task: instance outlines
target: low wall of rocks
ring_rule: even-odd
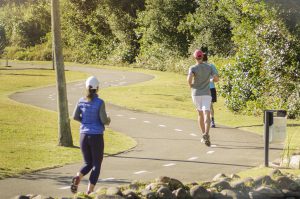
[[[78,193],[70,197],[64,197],[60,199],[144,199],[300,199],[300,176],[294,176],[290,174],[284,174],[279,170],[273,170],[269,175],[261,176],[254,179],[250,177],[248,178],[242,179],[237,175],[233,174],[229,176],[222,174],[218,174],[210,181],[205,182],[184,184],[178,180],[165,176],[157,178],[154,182],[149,183],[139,182],[134,182],[129,185],[121,187],[101,187],[95,192],[88,195],[82,193]],[[53,199],[55,198],[39,195],[29,195],[25,196],[16,196],[15,199]]]

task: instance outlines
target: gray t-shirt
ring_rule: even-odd
[[[192,95],[195,96],[211,95],[210,92],[210,86],[209,88],[210,81],[210,77],[213,76],[217,75],[216,73],[209,64],[204,63],[200,64],[194,65],[189,68],[189,75],[190,75],[194,74],[194,80],[193,82],[191,92],[192,90]]]

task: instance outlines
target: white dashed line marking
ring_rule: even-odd
[[[215,148],[216,147],[218,146],[216,145],[211,145],[211,147]]]
[[[197,135],[193,133],[192,133],[189,135],[196,137],[197,137]]]
[[[192,157],[187,160],[191,160],[189,161],[194,160],[195,160],[199,158],[200,157]]]
[[[161,125],[163,124],[159,125],[159,127],[166,127],[166,125]]]
[[[216,151],[208,151],[207,154],[211,154],[215,152]]]
[[[136,120],[136,118],[132,117],[128,119],[132,120]]]
[[[134,172],[134,174],[138,175],[141,174],[148,172],[143,170],[141,171]]]
[[[177,164],[173,163],[169,163],[169,164],[162,165],[165,167],[175,166]]]
[[[145,123],[152,123],[149,121],[142,121]]]
[[[182,132],[184,130],[178,129],[173,129],[178,132]]]
[[[98,180],[102,182],[108,181],[111,181],[115,179],[116,178],[105,178],[103,179]]]
[[[123,115],[119,114],[115,116],[119,117],[123,117]]]
[[[61,190],[70,189],[70,186],[67,186],[65,187],[58,188]]]

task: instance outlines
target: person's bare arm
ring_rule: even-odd
[[[187,81],[189,86],[192,87],[194,75],[193,73],[189,74],[187,77]]]
[[[109,125],[111,121],[110,117],[108,117],[106,112],[105,105],[105,104],[104,101],[100,108],[99,114],[101,121],[104,125]]]
[[[216,82],[220,81],[219,80],[219,76],[218,75],[214,75],[213,77],[213,81]]]

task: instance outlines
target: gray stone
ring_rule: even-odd
[[[157,178],[156,181],[158,183],[165,183],[165,184],[169,183],[169,182],[171,178],[166,176],[161,176]]]
[[[125,198],[119,195],[109,195],[101,194],[103,195],[98,195],[94,198],[97,199],[125,199]]]
[[[250,192],[249,195],[251,199],[280,199],[284,198],[284,194],[279,190],[275,188],[265,186],[261,186],[255,190]]]
[[[171,191],[176,190],[180,188],[184,188],[184,186],[182,182],[176,179],[172,178],[169,180],[168,187],[169,187]]]
[[[122,196],[122,193],[119,187],[109,187],[106,191],[106,195],[118,195]]]
[[[224,180],[218,182],[212,183],[210,187],[212,188],[216,188],[219,192],[225,189],[232,189],[231,185],[229,184],[230,183]]]
[[[248,192],[252,187],[253,179],[251,178],[247,178],[245,179],[244,179],[237,181],[231,183],[231,187],[234,189],[245,192]]]
[[[236,174],[232,174],[231,173],[230,178],[235,179],[241,179],[239,178],[241,177]]]
[[[164,187],[168,187],[167,184],[161,183],[152,183],[148,185],[147,185],[145,189],[148,190],[156,191],[157,190],[161,187],[163,186]]]
[[[281,176],[276,179],[276,182],[280,189],[288,189],[294,191],[300,191],[300,184],[299,186],[296,182],[289,178],[285,176]]]
[[[138,199],[139,198],[138,195],[133,191],[135,190],[131,190],[130,189],[123,191],[123,196],[127,199]]]
[[[237,191],[231,190],[222,190],[222,191],[214,196],[215,199],[249,199],[249,197],[246,197],[248,196],[244,194]]]
[[[210,187],[213,182],[209,181],[203,181],[205,182],[201,182],[199,185],[207,189],[210,188]]]
[[[225,178],[227,178],[227,176],[225,174],[221,173],[217,174],[213,179],[213,181],[219,181]]]
[[[229,177],[226,177],[222,179],[224,181],[231,182],[233,179]]]
[[[141,194],[143,195],[141,196],[143,196],[147,199],[156,199],[156,192],[155,192],[148,190],[144,189],[146,190],[143,190]]]
[[[266,175],[265,176],[261,176],[257,178],[253,181],[253,185],[256,187],[259,187],[263,185],[270,185],[274,183],[274,182],[271,178],[270,176]]]
[[[130,189],[134,190],[138,190],[139,188],[139,183],[137,182],[132,182],[129,186]]]
[[[193,187],[190,190],[190,194],[193,199],[209,199],[211,198],[211,194],[203,187],[198,185]]]
[[[178,199],[186,199],[188,197],[188,193],[185,189],[181,188],[178,189],[173,191],[173,195]]]
[[[279,176],[283,176],[282,172],[278,169],[273,169],[270,173],[269,175],[274,178],[278,177]]]
[[[157,194],[157,198],[162,199],[173,199],[173,195],[171,191],[168,187],[162,187],[158,189]]]
[[[38,195],[34,197],[30,197],[33,199],[55,199],[52,197],[40,195]]]
[[[297,192],[285,189],[282,190],[282,191],[285,197],[293,197],[300,198],[300,193],[298,190]]]
[[[14,198],[15,199],[31,199],[27,196],[23,195],[19,195]]]

